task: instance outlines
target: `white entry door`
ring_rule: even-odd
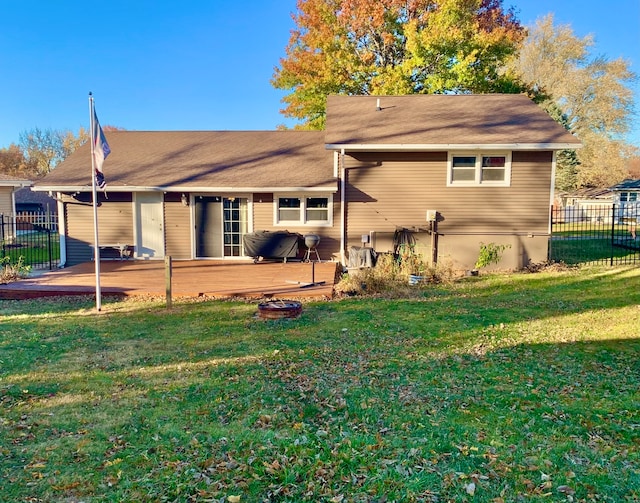
[[[150,193],[136,193],[135,199],[136,219],[136,245],[135,256],[138,258],[164,258],[164,240],[163,217],[163,197],[162,193],[148,192]]]

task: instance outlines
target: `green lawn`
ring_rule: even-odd
[[[59,235],[55,232],[50,235],[42,234],[33,234],[19,237],[17,243],[0,243],[0,258],[9,257],[11,263],[17,263],[18,259],[22,256],[24,265],[31,266],[46,264],[50,262],[57,263],[60,257]]]
[[[594,263],[599,263],[608,264],[613,257],[614,263],[618,263],[627,261],[632,264],[635,261],[639,263],[640,243],[630,242],[630,244],[637,248],[628,248],[620,246],[612,246],[611,238],[597,238],[589,239],[584,237],[579,239],[551,239],[549,243],[549,257],[551,261],[560,262],[571,265]]]
[[[256,318],[256,303],[208,301],[175,304],[171,311],[152,301],[103,301],[103,313],[96,315],[91,298],[0,302],[0,500],[4,502],[302,502],[631,502],[640,500],[640,269],[604,268],[512,275],[483,275],[447,285],[429,286],[413,299],[360,299],[306,303],[300,319],[265,321]]]

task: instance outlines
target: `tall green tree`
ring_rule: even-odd
[[[516,57],[509,63],[507,73],[521,81],[532,97],[569,129],[582,140],[584,147],[577,151],[577,162],[573,178],[564,180],[565,188],[588,187],[604,187],[617,183],[627,175],[627,160],[631,149],[621,140],[629,130],[633,109],[633,94],[630,85],[636,77],[629,69],[629,64],[622,59],[609,60],[602,56],[591,56],[594,43],[592,36],[578,38],[569,25],[554,25],[552,14],[541,19],[531,28]]]
[[[498,71],[515,51],[525,34],[512,9],[504,9],[501,0],[298,0],[297,13],[293,16],[297,27],[292,32],[285,56],[275,70],[272,83],[276,87],[290,92],[283,100],[286,106],[282,111],[285,116],[300,120],[302,128],[323,129],[325,118],[326,96],[330,94],[366,95],[458,92],[508,92],[517,87],[511,75]]]

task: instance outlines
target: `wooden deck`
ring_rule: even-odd
[[[334,262],[306,263],[302,262],[270,262],[186,261],[172,261],[172,298],[210,297],[215,298],[305,298],[328,299],[332,297],[338,264]],[[147,296],[166,296],[166,270],[164,261],[151,261],[117,260],[113,261],[101,261],[100,283],[102,295]],[[51,296],[80,295],[95,295],[95,270],[93,261],[79,265],[45,273],[0,286],[0,299],[21,299]],[[312,281],[323,284],[309,285]]]

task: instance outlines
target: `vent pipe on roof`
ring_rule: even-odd
[[[376,106],[376,110],[379,111],[381,111],[381,107],[380,98],[377,98]]]

